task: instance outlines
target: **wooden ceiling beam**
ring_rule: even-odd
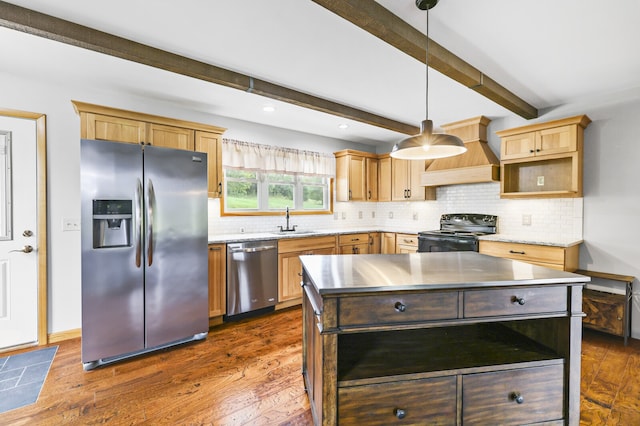
[[[182,75],[248,92],[318,111],[409,135],[419,133],[420,129],[416,126],[389,119],[369,112],[328,100],[239,73],[149,46],[32,10],[0,1],[0,26],[108,55],[161,69]]]
[[[426,62],[425,48],[427,41],[426,35],[416,29],[392,13],[374,0],[312,0],[316,3],[384,41],[423,63]],[[429,38],[428,55],[428,66],[434,69],[526,119],[531,119],[539,117],[537,109],[493,80],[471,65]]]

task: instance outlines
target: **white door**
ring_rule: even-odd
[[[37,222],[36,125],[35,120],[0,116],[0,349],[20,345],[37,342],[38,338],[38,289]]]

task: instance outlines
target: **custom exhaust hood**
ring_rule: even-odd
[[[443,125],[442,127],[446,133],[454,135],[462,139],[467,149],[465,153],[457,156],[433,160],[421,177],[421,186],[439,186],[457,184],[478,183],[496,181],[500,180],[499,174],[500,168],[499,161],[487,143],[487,126],[491,120],[483,116],[481,116]]]

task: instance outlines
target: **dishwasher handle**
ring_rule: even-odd
[[[278,247],[274,245],[269,245],[271,246],[265,246],[246,248],[236,248],[230,247],[230,251],[234,253],[240,252],[249,253],[258,252],[276,249]]]

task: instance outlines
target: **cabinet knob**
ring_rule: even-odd
[[[396,408],[394,410],[394,414],[398,419],[402,419],[406,417],[406,412],[404,409]]]
[[[511,395],[511,399],[514,401],[518,404],[522,404],[524,401],[524,397],[518,392],[513,392]]]
[[[520,305],[525,305],[526,302],[524,298],[515,296],[513,296],[512,301],[512,303],[518,303]]]
[[[535,151],[532,149],[530,149],[530,153],[534,153]]]
[[[404,305],[401,301],[400,303],[399,301],[395,303],[394,307],[396,311],[401,312],[405,312],[406,310],[406,305]]]

